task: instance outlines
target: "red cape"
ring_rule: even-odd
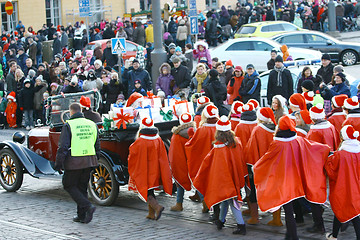
[[[336,151],[340,143],[340,137],[334,126],[328,122],[326,125],[311,125],[310,130],[307,135],[307,139],[314,141],[319,143],[326,144],[331,148],[331,151]]]
[[[7,105],[5,112],[6,114],[6,119],[9,126],[10,127],[16,127],[16,114],[17,106],[16,102],[9,102]],[[14,114],[14,117],[12,117],[12,114]]]
[[[235,131],[235,135],[240,139],[242,146],[246,146],[247,143],[251,135],[252,130],[257,126],[257,121],[253,121],[251,124],[247,124],[242,121],[240,121],[240,123],[236,126]]]
[[[340,114],[335,113],[331,116],[328,119],[329,122],[334,126],[337,131],[340,137],[340,133],[342,126],[343,122],[346,120],[346,116],[345,114],[341,112]]]
[[[343,126],[347,125],[351,125],[353,126],[355,130],[360,132],[360,114],[349,114],[346,119],[343,123]],[[356,139],[360,141],[360,136]]]
[[[216,128],[215,124],[204,124],[203,126],[197,129],[192,139],[187,142],[185,146],[189,176],[192,181],[193,181],[204,159],[209,152],[212,148],[212,143],[215,139],[215,134]]]
[[[238,201],[242,200],[240,189],[244,187],[245,182],[244,178],[246,175],[246,167],[242,157],[242,148],[240,143],[237,143],[235,148],[226,147],[224,144],[215,144],[214,147],[205,158],[193,182],[195,188],[204,195],[204,199],[207,206],[210,207],[225,200],[237,197]]]
[[[271,130],[262,124],[260,124],[254,128],[251,134],[251,136],[245,147],[245,160],[247,164],[254,165],[267,151],[269,147],[273,140],[274,135],[274,131]]]
[[[171,167],[173,177],[178,184],[186,190],[189,191],[191,190],[191,182],[189,178],[188,171],[186,154],[185,149],[185,145],[188,140],[187,138],[183,137],[178,134],[173,134],[172,138],[171,139],[171,143],[168,155]]]
[[[230,121],[231,125],[231,130],[234,131],[235,131],[236,126],[239,124],[240,120],[239,118],[235,117],[231,117]]]
[[[168,160],[167,155],[166,149],[162,140],[160,137],[150,137],[146,135],[141,135],[129,148],[128,167],[128,171],[132,181],[135,185],[137,190],[141,196],[141,198],[147,201],[147,194],[148,190],[156,188],[161,185],[163,186],[165,192],[171,195],[172,193],[172,182],[171,173]]]
[[[298,128],[296,128],[297,134],[298,136],[306,138],[307,134],[307,133],[304,129]]]
[[[194,121],[196,124],[196,128],[200,128],[199,127],[201,120],[201,115],[195,115],[194,117]]]
[[[304,197],[311,202],[323,204],[326,200],[327,196],[326,191],[326,177],[323,170],[325,161],[331,149],[328,146],[310,141],[304,138],[295,136],[291,138],[274,138],[267,152],[254,166],[254,181],[257,192],[257,198],[259,206],[262,211],[268,211],[273,212],[277,210],[283,205],[297,198]]]
[[[352,153],[344,150],[340,150],[335,152],[332,156],[330,156],[326,162],[325,167],[329,180],[330,191],[329,198],[332,210],[340,222],[346,222],[352,219],[360,214],[360,181],[359,183],[360,175],[360,153]],[[357,150],[359,151],[359,145]]]

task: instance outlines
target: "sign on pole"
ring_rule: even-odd
[[[80,17],[86,17],[90,16],[90,0],[79,0],[79,13]]]
[[[189,9],[196,9],[197,8],[196,5],[196,0],[189,0]]]
[[[197,16],[191,16],[190,19],[190,33],[196,35],[199,33],[198,25],[198,21]]]
[[[112,38],[111,41],[112,50],[112,54],[117,54],[126,53],[126,45],[125,45],[126,43],[125,38]]]
[[[8,15],[12,15],[13,13],[13,4],[9,1],[7,1],[5,5],[5,10]]]

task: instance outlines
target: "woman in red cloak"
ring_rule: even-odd
[[[155,189],[162,185],[165,192],[172,196],[172,183],[171,174],[166,149],[162,140],[158,134],[158,129],[154,127],[152,119],[144,117],[146,118],[142,119],[138,137],[134,143],[129,148],[128,167],[128,171],[131,179],[129,181],[129,189],[132,188],[138,192],[140,198],[148,203],[149,213],[147,217],[149,219],[158,220],[161,216],[161,214],[164,209],[157,201],[154,194],[154,189]]]
[[[343,124],[346,118],[346,114],[343,110],[342,105],[343,107],[344,101],[349,97],[345,94],[342,94],[332,97],[331,102],[332,109],[330,113],[326,116],[326,119],[334,126],[338,133],[339,135]]]
[[[356,234],[356,239],[360,239],[360,221],[359,217],[360,213],[360,203],[359,199],[360,193],[360,184],[358,180],[360,177],[360,143],[357,139],[359,136],[359,132],[355,130],[352,126],[346,125],[341,130],[341,136],[343,141],[338,151],[335,151],[334,154],[329,157],[325,164],[325,169],[329,178],[330,191],[329,196],[331,207],[335,215],[333,225],[333,229],[331,233],[326,234],[326,239],[337,239],[341,223],[352,221]]]
[[[252,130],[257,126],[257,119],[254,105],[251,103],[246,103],[241,109],[241,118],[240,123],[236,126],[235,130],[235,134],[239,139],[242,145],[242,146],[246,146],[247,143],[251,135]]]
[[[231,107],[231,111],[229,115],[230,120],[231,124],[231,130],[234,131],[235,131],[236,126],[238,125],[241,119],[241,111],[244,104],[242,102],[238,101],[234,101]]]
[[[310,130],[311,124],[313,123],[310,117],[310,114],[308,110],[303,110],[295,112],[295,118],[297,135],[305,138]]]
[[[296,135],[295,124],[288,116],[283,116],[279,121],[277,130],[274,139],[265,155],[259,160],[255,164],[253,169],[254,173],[254,182],[257,192],[257,198],[259,206],[262,211],[274,212],[282,206],[285,212],[286,227],[287,229],[286,235],[287,239],[298,239],[292,202],[298,198],[304,197],[311,202],[322,204],[326,201],[326,177],[323,170],[324,163],[328,156],[330,149],[328,146],[309,141]],[[314,213],[317,217],[319,213]]]

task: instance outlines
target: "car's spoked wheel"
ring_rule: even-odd
[[[111,205],[116,199],[118,195],[119,189],[119,185],[115,178],[115,176],[110,165],[102,156],[99,160],[99,166],[94,170],[91,173],[89,184],[90,191],[89,192],[91,196],[96,203],[100,205]]]
[[[12,150],[8,149],[5,148],[0,151],[0,183],[4,189],[10,192],[14,192],[18,190],[21,186],[23,181],[23,167],[19,160]]]
[[[354,51],[347,50],[349,51],[345,51],[342,55],[342,58],[341,59],[343,64],[347,66],[353,65],[357,63],[357,57],[356,53],[352,52]]]

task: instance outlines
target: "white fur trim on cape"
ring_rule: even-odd
[[[347,118],[360,118],[360,113],[351,113],[347,115]]]
[[[351,140],[347,140],[343,141],[339,149],[339,151],[342,150],[353,153],[360,153],[360,143],[357,139],[353,139]]]
[[[346,115],[346,113],[342,111],[343,112],[336,112],[331,115],[333,116]],[[359,115],[360,117],[360,114]]]
[[[295,140],[297,137],[297,133],[295,136],[288,138],[274,137],[273,140],[275,140],[283,142],[289,142]]]
[[[154,140],[160,137],[159,136],[158,134],[154,136],[140,135],[141,138],[149,140]]]
[[[260,123],[257,125],[259,126],[265,130],[271,133],[274,133],[275,131],[276,130],[272,130],[265,126],[264,124]]]
[[[295,128],[297,132],[299,132],[305,135],[306,137],[307,133],[305,130],[304,130],[300,128]]]
[[[216,127],[216,124],[205,123],[201,126],[208,127]]]
[[[257,124],[257,120],[253,121],[240,120],[240,123],[247,124]]]
[[[326,129],[331,127],[332,125],[330,122],[326,121],[326,122],[319,123],[319,124],[312,125],[311,124],[310,129]]]
[[[226,144],[214,144],[214,146],[212,147],[217,148],[221,148],[226,146]]]
[[[232,116],[230,120],[232,121],[236,121],[240,122],[242,120],[239,118],[233,117]]]

